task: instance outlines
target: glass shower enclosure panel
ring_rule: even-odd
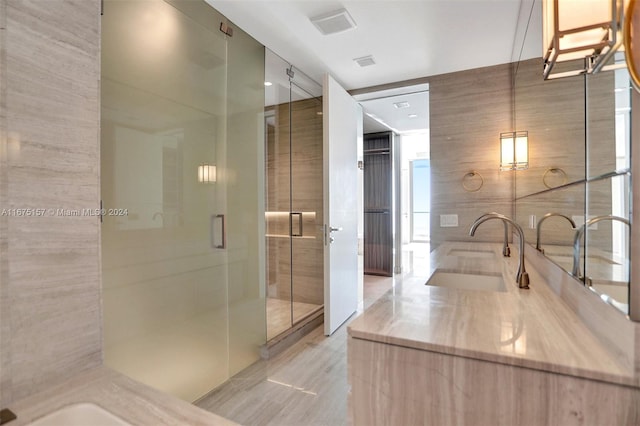
[[[271,51],[265,50],[265,144],[266,148],[265,165],[266,169],[265,190],[266,197],[265,202],[266,243],[267,257],[266,271],[267,311],[267,339],[271,340],[292,327],[291,304],[291,263],[292,259],[290,219],[291,199],[291,182],[290,117],[290,87],[289,78],[286,72],[290,65]]]
[[[322,87],[294,67],[291,67],[291,122],[290,126],[291,138],[291,239],[293,257],[292,264],[292,320],[294,324],[319,311],[324,304],[324,260],[323,217],[323,127],[322,104]]]
[[[267,339],[275,342],[302,321],[315,319],[315,314],[319,315],[324,302],[323,263],[323,200],[322,161],[323,149],[322,90],[321,86],[271,51],[266,50],[265,107],[266,183],[266,227],[267,265],[266,269],[267,291]]]
[[[103,207],[115,213],[103,216],[102,245],[104,337],[105,364],[137,380],[188,401],[194,401],[258,358],[258,346],[266,340],[264,329],[263,259],[260,233],[264,231],[260,198],[263,186],[259,157],[262,153],[262,73],[252,67],[263,68],[264,50],[259,44],[236,28],[232,39],[219,31],[220,22],[228,21],[203,1],[135,0],[129,1],[105,0],[102,22],[102,80],[101,179]]]

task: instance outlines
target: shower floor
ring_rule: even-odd
[[[322,305],[313,304],[298,302],[293,302],[293,304],[288,300],[272,298],[267,298],[266,308],[267,314],[267,340],[270,340],[279,334],[291,328],[291,312],[292,308],[294,321],[301,319],[322,307]]]

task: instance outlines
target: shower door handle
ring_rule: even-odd
[[[303,214],[300,212],[291,212],[290,215],[290,235],[293,236],[298,237],[302,237],[303,235]],[[293,220],[294,216],[298,216],[298,229],[297,233],[293,233]]]
[[[224,249],[226,248],[226,230],[225,215],[223,214],[211,215],[211,248]],[[220,234],[216,233],[216,222],[220,222]]]

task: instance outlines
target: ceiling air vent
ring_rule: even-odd
[[[311,18],[310,19],[311,21],[323,35],[326,35],[338,33],[356,28],[355,22],[346,9],[339,9],[341,10],[334,11]]]
[[[363,57],[353,59],[360,67],[364,67],[368,66],[373,65],[376,63],[372,56],[368,55]]]

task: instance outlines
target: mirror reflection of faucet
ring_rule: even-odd
[[[576,224],[572,219],[565,215],[558,213],[551,212],[546,214],[537,222],[536,229],[536,249],[544,255],[544,249],[541,248],[541,226],[544,221],[549,218],[556,216],[565,218],[572,225],[572,229],[576,229]]]
[[[519,288],[524,289],[529,289],[529,276],[525,269],[524,252],[525,239],[523,229],[515,221],[499,213],[489,213],[481,216],[475,220],[470,229],[469,234],[470,236],[474,236],[475,232],[479,225],[489,220],[494,219],[502,220],[505,224],[505,228],[509,222],[514,228],[518,234],[519,238],[519,260],[518,269],[516,274],[516,278]]]
[[[591,279],[581,275],[579,270],[580,260],[580,254],[581,250],[580,243],[586,229],[591,225],[604,220],[617,221],[626,224],[629,228],[630,222],[626,219],[618,216],[608,215],[603,216],[597,216],[586,221],[575,233],[573,247],[573,265],[571,274],[578,279],[583,282],[584,285],[591,286]]]

